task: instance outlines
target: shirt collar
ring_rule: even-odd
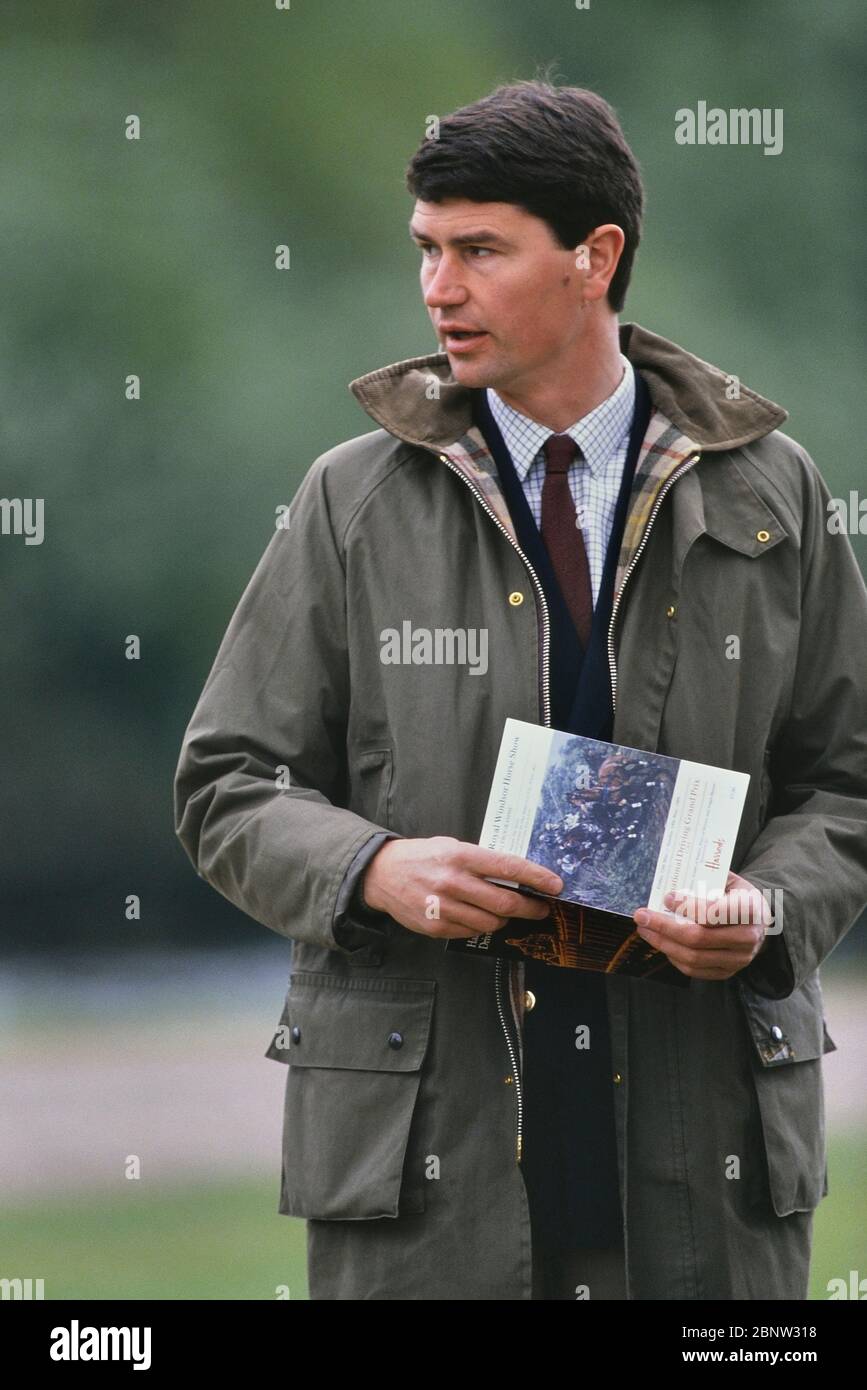
[[[612,394],[565,431],[579,445],[592,475],[598,476],[620,449],[626,446],[631,429],[635,399],[635,377],[631,362],[621,353],[620,357],[624,370],[620,383]],[[487,402],[505,442],[520,480],[525,479],[531,465],[547,439],[556,432],[507,405],[492,387],[486,389]]]

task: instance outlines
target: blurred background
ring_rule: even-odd
[[[867,26],[861,0],[822,5],[706,0],[552,0],[294,0],[279,10],[273,0],[112,1],[41,6],[6,0],[2,13],[0,420],[4,496],[45,498],[44,543],[0,536],[4,754],[0,953],[0,1277],[45,1278],[45,1297],[273,1298],[278,1285],[304,1299],[304,1223],[277,1215],[284,1068],[265,1058],[287,984],[291,944],[239,912],[197,877],[172,831],[171,783],[183,733],[234,607],[285,506],[317,454],[374,426],[346,390],[352,377],[438,346],[420,299],[403,172],[428,120],[553,61],[556,81],[598,89],[615,107],[644,172],[648,198],[644,235],[622,321],[636,321],[732,373],[791,412],[785,430],[810,451],[836,497],[864,485],[863,91]],[[867,1099],[862,1082],[867,1026],[867,934],[862,920],[822,968],[829,1028],[839,1050],[825,1057],[831,1190],[816,1214],[812,1297],[825,1298],[828,1279],[867,1269]],[[698,104],[784,109],[784,148],[678,146],[674,112]],[[142,1157],[141,1180],[126,1177],[127,1155]],[[290,269],[274,268],[278,245],[290,247]],[[129,375],[141,377],[140,400],[125,395]],[[140,118],[140,139],[125,138],[128,116]],[[129,636],[140,638],[140,660],[125,657]],[[863,570],[867,536],[851,536]]]

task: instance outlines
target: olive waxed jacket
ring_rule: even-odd
[[[472,422],[470,393],[452,378],[445,353],[400,361],[353,381],[351,390],[378,428],[333,448],[313,463],[238,604],[185,735],[175,782],[176,831],[199,874],[247,914],[294,942],[286,1006],[267,1055],[287,1064],[280,1212],[308,1218],[310,1296],[321,1299],[530,1299],[530,1222],[520,1163],[523,963],[475,960],[358,906],[357,880],[385,833],[478,840],[505,717],[550,723],[549,622],[544,595],[518,546],[490,453]],[[818,967],[867,904],[867,592],[847,537],[826,528],[829,489],[808,454],[779,428],[787,413],[678,346],[634,324],[621,325],[621,347],[648,384],[654,408],[638,460],[617,572],[608,641],[616,743],[747,772],[752,779],[731,866],[782,905],[782,928],[744,971],[724,982],[691,981],[688,988],[607,977],[619,1174],[631,1299],[805,1298],[811,1213],[828,1190],[821,1057],[834,1047],[825,1025]],[[474,673],[468,664],[383,663],[381,634],[408,621],[414,629],[487,630],[487,671]]]

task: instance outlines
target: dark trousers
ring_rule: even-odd
[[[576,1286],[590,1284],[589,1297],[625,1298],[622,1215],[619,1190],[607,1000],[604,975],[525,961],[525,988],[535,994],[535,1006],[525,1014],[522,1079],[524,1110],[522,1171],[529,1200],[534,1258],[534,1298],[576,1298]]]

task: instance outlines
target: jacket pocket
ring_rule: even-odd
[[[280,1213],[314,1219],[375,1219],[425,1210],[424,1175],[420,1163],[406,1173],[406,1159],[432,1021],[436,981],[346,977],[320,972],[293,972],[278,1030],[266,1055],[289,1064],[285,1090]]]
[[[828,1192],[824,1091],[821,1059],[824,1053],[837,1049],[827,1030],[818,975],[814,975],[785,1000],[769,1000],[740,980],[739,987],[752,1044],[752,1072],[761,1119],[771,1201],[778,1217],[814,1209]]]

